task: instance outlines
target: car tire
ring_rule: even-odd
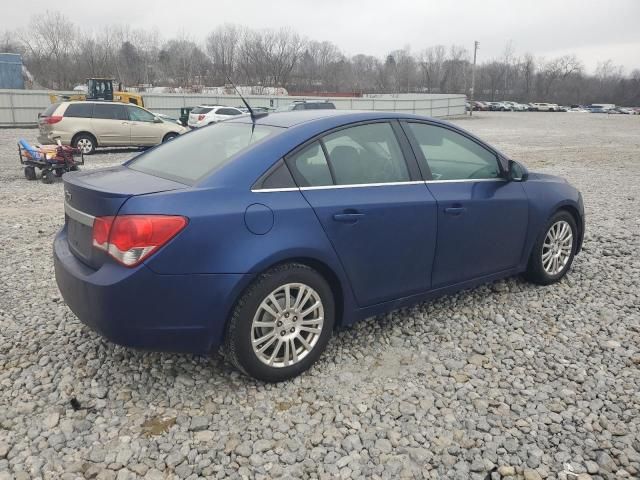
[[[169,133],[164,136],[162,142],[163,143],[170,141],[178,137],[180,135],[176,133],[171,132],[173,133]]]
[[[24,168],[24,174],[26,179],[29,180],[36,180],[37,176],[36,172],[35,167],[31,166],[28,166]]]
[[[96,148],[96,140],[92,135],[88,134],[80,134],[73,138],[72,146],[78,149],[85,155],[90,155],[94,153]]]
[[[540,285],[548,285],[558,282],[566,275],[572,264],[577,249],[579,232],[574,217],[565,210],[560,210],[551,217],[538,237],[532,250],[525,276],[527,280]]]
[[[332,334],[334,323],[335,307],[332,289],[322,275],[304,264],[288,263],[276,267],[258,276],[236,304],[230,318],[226,334],[224,351],[228,360],[241,371],[247,375],[265,382],[279,382],[295,377],[309,368],[322,354]]]

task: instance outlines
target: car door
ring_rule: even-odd
[[[131,123],[131,146],[146,146],[157,145],[161,143],[166,130],[165,124],[161,121],[156,123],[156,116],[144,109],[133,105],[126,105],[129,119]]]
[[[405,158],[405,152],[410,156],[410,148],[398,125],[387,122],[378,122],[357,125],[335,131],[324,136],[287,157],[287,162],[304,196],[313,208],[346,271],[359,306],[366,306],[425,291],[430,288],[430,276],[436,240],[436,201],[420,179],[414,157]]]
[[[435,198],[438,206],[437,248],[433,267],[432,282],[433,289],[509,270],[519,264],[522,256],[528,224],[528,200],[520,182],[508,181],[504,178],[499,160],[495,152],[470,137],[445,126],[416,122],[402,123],[412,143],[422,170],[431,179],[427,181],[428,188]]]
[[[104,103],[95,103],[91,122],[92,132],[96,137],[100,146],[120,146],[129,145],[130,140],[131,128],[125,105],[117,103],[106,102]]]

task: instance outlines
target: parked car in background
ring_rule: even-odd
[[[536,107],[536,111],[543,111],[554,112],[559,111],[559,107],[557,104],[536,102],[532,104]]]
[[[54,240],[53,255],[57,284],[66,303],[82,322],[112,341],[126,346],[157,350],[209,353],[224,345],[227,358],[243,372],[264,381],[281,381],[302,373],[320,357],[336,327],[490,281],[522,273],[532,282],[549,286],[563,278],[581,248],[584,229],[584,208],[580,192],[560,177],[532,172],[458,126],[421,116],[391,112],[313,111],[268,114],[254,121],[247,115],[199,129],[112,168],[64,174],[65,224]]]
[[[568,112],[575,113],[589,113],[589,110],[585,108],[583,108],[579,106],[573,106],[567,110]]]
[[[623,107],[617,107],[611,110],[615,111],[616,113],[623,114],[632,115],[637,113],[635,111],[629,108]]]
[[[506,111],[507,107],[501,102],[488,102],[489,106],[489,110],[494,111]]]
[[[475,101],[473,102],[474,106],[473,107],[474,111],[488,111],[489,109],[489,104],[488,106],[487,102],[479,101]]]
[[[137,147],[152,146],[168,141],[187,131],[183,126],[161,118],[157,115],[139,106],[115,102],[67,101],[53,104],[38,117],[39,136],[38,141],[44,144],[55,143],[58,138],[64,145],[71,145],[79,149],[85,154],[91,154],[99,147],[112,147],[133,146]]]
[[[525,105],[528,111],[538,111],[538,108],[534,105],[536,104],[530,103],[526,103]]]
[[[589,106],[589,111],[592,113],[609,113],[611,109],[603,106],[597,106],[591,105],[593,106]]]
[[[335,104],[327,100],[297,100],[286,106],[279,108],[278,111],[292,111],[311,110],[315,110],[336,109]]]
[[[218,105],[201,105],[189,111],[188,126],[191,128],[197,128],[219,122],[245,113],[237,108]]]

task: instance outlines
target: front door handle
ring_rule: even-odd
[[[458,206],[454,206],[456,207],[449,207],[444,209],[444,213],[450,215],[460,215],[466,211],[466,207]]]
[[[338,222],[345,223],[356,223],[360,218],[364,216],[364,214],[362,213],[339,213],[333,215],[333,219]]]

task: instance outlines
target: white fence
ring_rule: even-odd
[[[410,96],[402,95],[397,98],[387,95],[379,97],[328,97],[258,96],[245,96],[250,105],[276,108],[290,104],[293,100],[310,99],[318,99],[332,101],[337,109],[352,110],[370,110],[403,112],[435,117],[444,117],[465,115],[466,96],[457,94],[418,94]],[[36,126],[38,114],[50,106],[49,91],[23,90],[0,90],[0,126]],[[231,95],[219,96],[188,94],[143,94],[145,107],[155,112],[178,118],[181,107],[194,107],[201,104],[217,104],[229,106],[243,106],[240,97]],[[73,93],[71,92],[55,92],[59,93]]]

